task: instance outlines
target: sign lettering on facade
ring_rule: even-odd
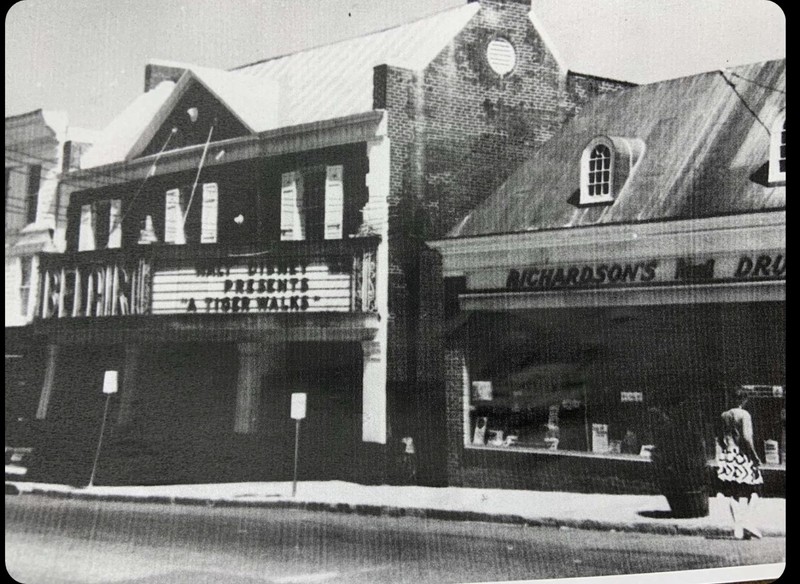
[[[554,264],[546,263],[503,270],[494,268],[470,273],[467,279],[468,290],[542,291],[587,288],[665,284],[680,284],[710,282],[725,282],[755,280],[786,279],[786,254],[784,249],[751,254],[727,254],[705,258],[671,258],[572,264]]]
[[[283,265],[254,262],[230,265],[210,265],[158,269],[153,276],[152,314],[209,313],[241,313],[331,311],[345,312],[350,310],[350,274],[334,270],[327,264],[319,263]]]
[[[643,402],[643,393],[636,391],[622,391],[620,394],[620,402]]]

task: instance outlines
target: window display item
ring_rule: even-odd
[[[488,418],[486,417],[478,417],[476,421],[476,425],[474,431],[472,445],[484,445],[487,428]]]
[[[501,430],[488,430],[490,436],[488,444],[495,446],[500,446],[504,445],[503,434],[505,433]]]
[[[592,424],[592,451],[596,453],[606,453],[609,451],[608,424]]]
[[[472,398],[476,401],[492,401],[492,381],[472,381]]]
[[[764,444],[765,460],[765,464],[772,464],[776,465],[780,464],[780,458],[778,444],[777,440],[765,440]]]

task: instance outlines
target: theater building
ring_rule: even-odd
[[[413,437],[424,481],[442,481],[445,429],[443,399],[433,408],[418,377],[420,252],[426,239],[442,235],[591,97],[632,85],[568,70],[534,23],[528,2],[489,0],[465,4],[395,28],[226,70],[160,61],[147,66],[144,92],[106,128],[76,177],[91,184],[66,200],[66,253],[42,255],[36,325],[48,358],[34,414],[42,426],[46,478],[85,482],[107,402],[109,425],[97,473],[97,483],[290,479],[296,426],[289,416],[291,393],[306,393],[307,411],[300,434],[300,478],[395,481],[396,446]],[[119,391],[107,400],[102,392],[105,371],[119,371]]]
[[[720,412],[731,406],[725,390],[745,386],[753,397],[747,407],[753,415],[756,447],[763,462],[768,492],[783,493],[785,472],[786,276],[785,215],[785,61],[770,61],[641,86],[593,101],[444,238],[430,243],[442,256],[445,286],[449,483],[464,486],[614,492],[652,492],[649,456],[653,441],[650,412],[700,412],[710,462],[714,455],[713,429]]]

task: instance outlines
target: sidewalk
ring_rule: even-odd
[[[678,519],[669,517],[669,508],[665,498],[658,495],[616,495],[470,488],[366,485],[337,481],[311,481],[298,483],[296,497],[291,496],[292,482],[267,482],[148,486],[93,487],[79,488],[61,485],[6,481],[6,492],[16,487],[20,492],[57,497],[197,505],[219,505],[296,508],[310,510],[393,516],[409,516],[434,519],[481,521],[600,530],[670,534],[703,535],[709,537],[730,537],[732,530],[732,523],[726,499],[710,498],[710,514],[704,518]],[[786,510],[785,499],[769,498],[759,500],[757,526],[765,536],[786,536]]]

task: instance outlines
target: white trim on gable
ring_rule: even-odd
[[[193,82],[197,82],[207,91],[224,107],[252,134],[257,133],[250,124],[241,117],[237,111],[233,108],[196,73],[188,68],[182,75],[167,99],[140,134],[125,156],[125,161],[138,156],[144,151],[172,113],[174,109],[191,86]]]
[[[547,49],[555,61],[563,75],[566,75],[569,70],[563,57],[558,50],[555,43],[549,34],[544,24],[535,12],[532,5],[528,15],[531,24],[542,39]]]

